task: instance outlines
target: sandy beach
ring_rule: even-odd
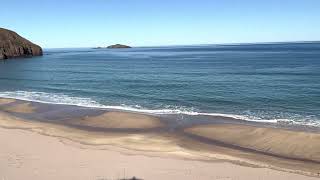
[[[199,179],[203,180],[224,179],[246,180],[265,179],[318,179],[320,170],[319,157],[320,135],[314,132],[276,128],[244,124],[228,124],[215,123],[204,125],[195,125],[173,129],[168,122],[159,117],[128,112],[91,110],[77,107],[64,107],[59,110],[60,105],[50,105],[10,99],[0,99],[0,179],[13,180],[18,179],[112,179],[127,178],[135,176],[144,179]]]
[[[164,157],[158,157],[146,156],[140,153],[130,151],[111,147],[99,147],[85,146],[80,144],[57,138],[40,135],[36,133],[23,130],[0,128],[0,146],[2,147],[0,153],[0,159],[1,179],[9,180],[22,179],[30,179],[39,180],[43,179],[54,180],[58,179],[63,180],[72,179],[87,180],[92,179],[96,180],[101,179],[114,179],[134,176],[145,179],[152,179],[156,180],[169,179],[179,179],[192,180],[196,179],[207,180],[215,180],[228,179],[241,180],[272,179],[295,180],[306,179],[304,180],[319,179],[310,177],[278,171],[265,168],[258,168],[246,167],[220,161],[214,162],[193,161]]]
[[[262,1],[174,0],[150,1],[146,0],[40,1],[33,0],[25,1],[1,1],[0,22],[0,180],[320,180],[320,27],[318,23],[320,15],[320,1]]]

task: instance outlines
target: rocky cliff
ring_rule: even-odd
[[[10,30],[4,29],[5,28],[0,28],[0,59],[5,59],[17,57],[42,56],[41,55],[43,54],[42,49],[41,47],[35,44],[20,36],[16,33]]]

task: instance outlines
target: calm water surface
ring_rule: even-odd
[[[83,106],[121,109],[160,114],[211,115],[234,116],[246,120],[278,122],[282,121],[314,125],[320,125],[320,43],[284,43],[280,44],[253,44],[231,45],[187,46],[153,47],[123,49],[45,49],[45,56],[26,59],[16,59],[0,62],[0,97],[11,97],[26,100],[51,103],[71,104]]]

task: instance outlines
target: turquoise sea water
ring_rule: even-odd
[[[149,47],[126,49],[45,49],[44,57],[39,57],[24,59],[16,59],[0,62],[0,97],[8,97],[33,101],[61,104],[70,104],[89,107],[122,109],[159,114],[204,115],[210,116],[216,115],[236,117],[243,120],[281,122],[287,122],[311,125],[320,125],[320,43],[279,43],[277,44],[250,44],[228,45],[184,46],[158,47]]]

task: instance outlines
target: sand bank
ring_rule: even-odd
[[[187,129],[184,131],[201,137],[239,147],[254,150],[258,152],[290,158],[314,161],[315,162],[320,163],[320,134],[307,132],[287,130],[276,128],[267,128],[244,125],[221,124],[219,125],[214,125],[198,126]]]
[[[8,112],[21,113],[30,113],[34,112],[35,108],[30,105],[30,103],[24,103],[20,104],[6,106],[1,108],[1,110]]]
[[[69,120],[67,122],[74,125],[80,125],[90,127],[102,128],[115,129],[143,129],[156,128],[163,127],[164,125],[158,118],[141,114],[124,112],[108,112],[98,116],[91,116]]]
[[[32,106],[30,102],[22,101],[18,101],[14,99],[10,99],[0,98],[0,109],[1,111],[17,113],[33,113],[36,108]]]
[[[2,105],[14,102],[16,101],[14,99],[10,99],[0,98],[0,105]]]

